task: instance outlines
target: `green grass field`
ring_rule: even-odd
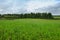
[[[16,19],[14,20],[0,20],[0,40],[60,40],[60,20],[56,20],[42,19]]]

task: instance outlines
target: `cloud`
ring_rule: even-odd
[[[56,5],[43,8],[41,8],[35,9],[35,12],[50,12],[54,15],[60,15],[60,3],[56,4]]]
[[[1,14],[4,13],[2,14],[7,13],[18,13],[31,12],[35,12],[37,8],[38,9],[42,9],[44,8],[48,9],[51,7],[52,9],[51,5],[52,6],[54,7],[56,3],[57,4],[57,6],[60,1],[58,0],[0,0],[0,12]],[[43,10],[37,10],[37,12],[40,11],[45,11]],[[56,7],[55,10],[57,11]],[[59,6],[59,8],[60,8],[60,7]],[[48,8],[48,7],[49,7],[49,8]]]
[[[39,1],[35,0],[33,1],[29,1],[27,4],[27,10],[30,11],[34,11],[34,9],[42,8],[55,5],[56,3],[58,3],[53,0],[37,0]]]
[[[23,5],[20,3],[18,2],[20,1],[14,0],[6,0],[4,1],[5,0],[1,1],[0,8],[1,9],[3,10],[1,11],[0,12],[1,13],[15,13],[16,11],[16,14],[19,10],[20,9],[21,9]]]

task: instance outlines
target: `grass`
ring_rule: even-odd
[[[16,19],[14,20],[0,20],[0,40],[60,40],[60,20],[54,20],[40,19]]]

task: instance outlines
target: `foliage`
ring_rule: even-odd
[[[31,11],[31,13],[19,14],[6,14],[0,15],[0,18],[4,18],[9,19],[9,18],[13,19],[20,18],[35,18],[46,19],[53,19],[53,17],[51,13],[32,13]]]

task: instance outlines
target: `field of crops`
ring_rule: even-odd
[[[60,40],[60,20],[56,20],[42,19],[16,19],[14,20],[0,20],[0,40]]]

